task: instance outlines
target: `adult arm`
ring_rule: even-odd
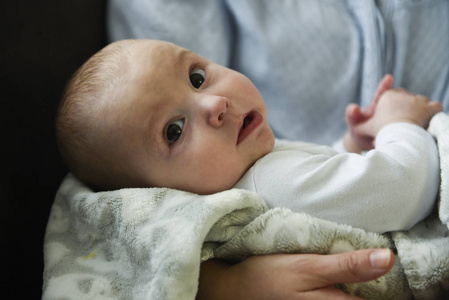
[[[345,253],[330,255],[302,254],[286,254],[259,256],[254,256],[234,265],[230,265],[222,261],[214,260],[204,262],[201,266],[201,270],[197,300],[212,299],[216,300],[227,299],[256,299],[260,300],[271,299],[360,299],[354,296],[346,294],[334,287],[335,284],[363,282],[375,279],[387,273],[392,267],[394,263],[394,256],[389,249],[368,249]]]

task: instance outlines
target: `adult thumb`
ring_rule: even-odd
[[[356,283],[373,280],[389,272],[393,267],[395,260],[394,255],[390,249],[365,249],[355,251],[331,255],[326,256],[329,260],[324,272],[322,278],[328,281],[329,284]]]

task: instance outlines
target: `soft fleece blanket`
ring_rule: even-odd
[[[340,285],[341,289],[367,299],[393,299],[412,291],[417,299],[432,299],[449,290],[449,116],[441,112],[432,119],[429,130],[436,138],[439,146],[442,174],[440,195],[434,213],[407,232],[396,232],[390,235],[381,235],[311,217],[307,215],[280,208],[269,209],[261,197],[254,193],[236,189],[207,196],[202,196],[165,188],[131,189],[95,193],[69,174],[62,183],[57,193],[48,222],[44,246],[45,269],[44,274],[43,299],[194,299],[197,291],[200,263],[213,257],[238,262],[253,254],[284,253],[333,253],[373,247],[389,247],[397,250],[396,266],[389,274],[375,281],[360,284]]]

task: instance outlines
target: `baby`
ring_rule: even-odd
[[[442,110],[441,104],[421,96],[413,95],[404,90],[388,90],[380,98],[373,116],[356,130],[376,137],[376,148],[365,155],[350,153],[338,153],[330,147],[282,141],[276,141],[267,121],[267,112],[262,96],[248,78],[241,74],[205,59],[188,50],[166,42],[150,40],[125,40],[109,45],[92,57],[74,74],[67,87],[60,105],[56,122],[58,142],[62,156],[72,173],[95,190],[115,189],[127,187],[168,187],[200,194],[209,194],[237,187],[255,191],[263,196],[269,205],[287,207],[329,220],[379,232],[408,229],[430,213],[439,187],[438,153],[434,140],[424,129],[433,115]],[[350,135],[348,144],[357,144],[357,139]]]

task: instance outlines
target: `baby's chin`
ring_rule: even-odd
[[[240,172],[233,176],[227,176],[226,178],[222,178],[221,181],[217,176],[212,182],[210,177],[201,179],[203,180],[198,180],[198,184],[192,185],[188,187],[180,188],[182,190],[196,194],[203,195],[209,195],[221,192],[232,189],[235,185],[245,173],[240,174]]]
[[[200,195],[209,195],[221,192],[232,189],[235,184],[234,184],[227,186],[215,187],[205,188],[203,184],[200,188],[200,186],[189,191],[188,192],[194,193]],[[237,179],[236,183],[238,181]]]

